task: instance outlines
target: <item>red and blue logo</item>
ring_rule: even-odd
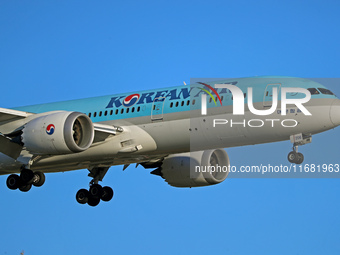
[[[49,135],[52,135],[53,134],[55,130],[55,126],[53,124],[49,124],[46,129],[46,133]]]
[[[140,95],[138,94],[134,94],[127,96],[123,101],[123,106],[128,107],[130,107],[136,103],[137,103],[138,99],[139,101]]]

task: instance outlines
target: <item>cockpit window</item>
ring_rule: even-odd
[[[316,88],[308,88],[309,92],[310,90],[311,95],[321,94],[320,93]]]
[[[318,88],[319,91],[323,94],[330,95],[334,95],[330,90],[323,88]]]

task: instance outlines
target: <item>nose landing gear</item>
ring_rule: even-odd
[[[302,164],[304,160],[304,156],[303,154],[298,152],[298,146],[307,144],[312,142],[312,138],[311,135],[297,134],[296,135],[292,135],[290,136],[290,140],[293,144],[293,149],[288,155],[288,161],[291,163],[298,164]]]
[[[299,164],[303,163],[304,159],[304,155],[301,153],[297,152],[297,147],[298,147],[297,145],[295,149],[295,146],[294,146],[292,151],[288,154],[288,161],[291,163]]]

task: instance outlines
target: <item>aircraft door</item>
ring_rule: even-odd
[[[164,107],[165,97],[158,97],[154,99],[151,111],[151,120],[154,121],[159,121],[163,120],[163,111]]]
[[[276,83],[274,84],[268,84],[265,90],[263,102],[263,106],[268,107],[272,106],[273,96],[273,88],[277,88],[278,94],[279,97],[280,93],[281,83]]]

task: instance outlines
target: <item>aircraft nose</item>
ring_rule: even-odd
[[[334,100],[331,106],[330,111],[330,117],[331,121],[335,126],[339,126],[340,124],[340,101],[339,99],[335,99],[337,100]]]

